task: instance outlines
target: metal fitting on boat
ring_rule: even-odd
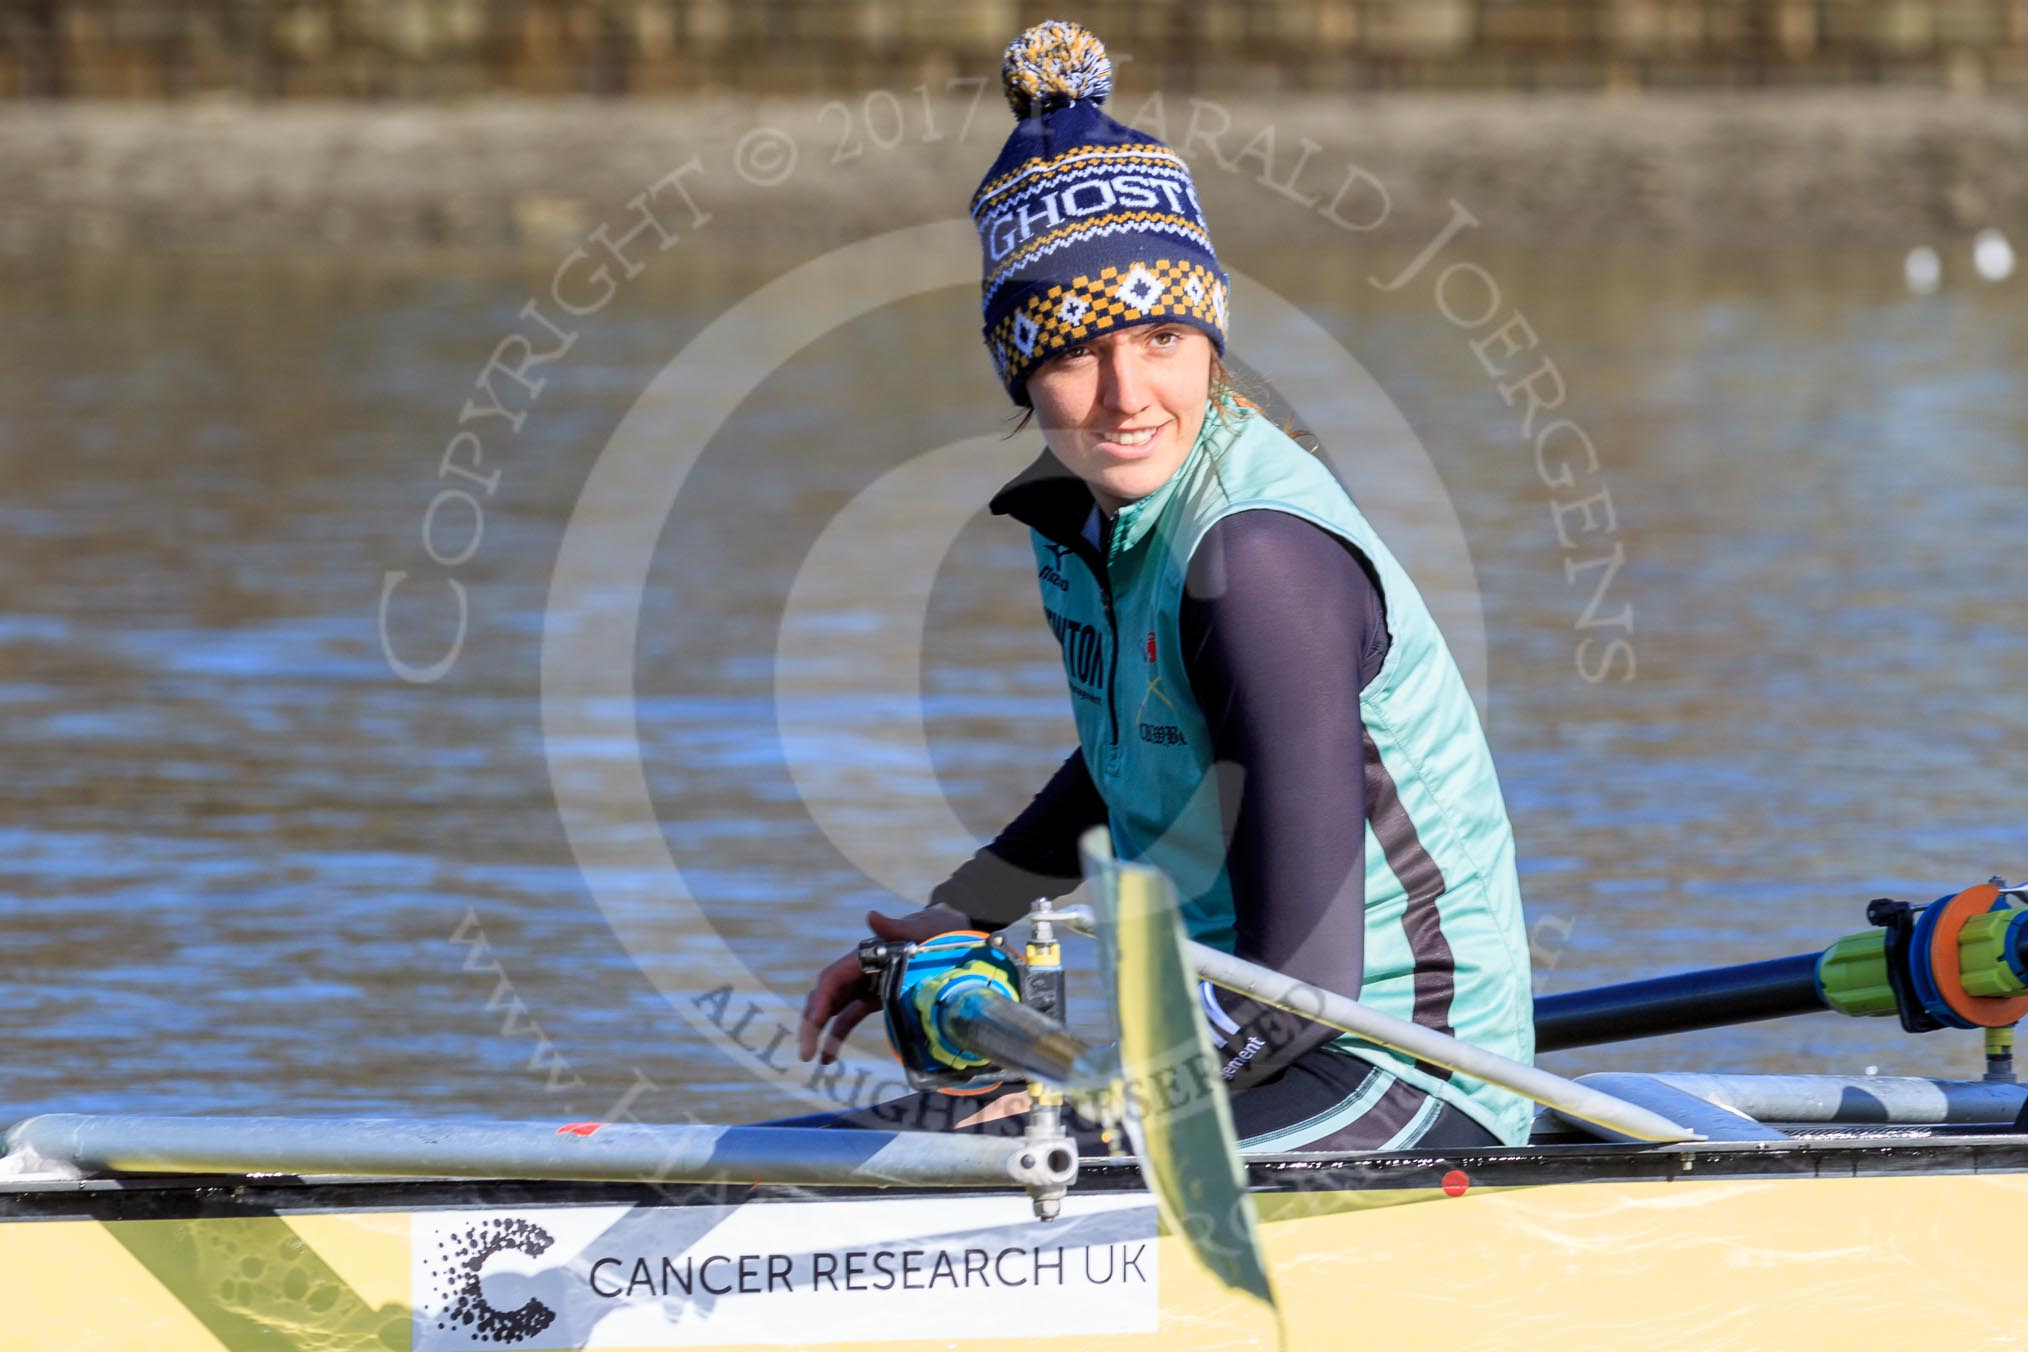
[[[1009,1174],[1028,1190],[1038,1220],[1054,1220],[1060,1214],[1061,1200],[1078,1175],[1078,1147],[1062,1127],[1062,1098],[1053,1091],[1037,1093],[1020,1147],[1009,1158]]]

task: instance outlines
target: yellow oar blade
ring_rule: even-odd
[[[1125,1125],[1163,1220],[1223,1288],[1258,1302],[1281,1344],[1279,1316],[1259,1240],[1257,1219],[1238,1154],[1236,1137],[1212,1048],[1200,1017],[1173,888],[1159,870],[1114,860],[1106,828],[1093,828],[1080,841],[1086,875],[1095,894],[1102,968],[1113,1000],[1125,1090]]]

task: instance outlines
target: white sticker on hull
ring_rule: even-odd
[[[1159,1315],[1154,1211],[1145,1196],[1068,1198],[1060,1220],[1034,1222],[1025,1197],[759,1203],[724,1207],[570,1207],[416,1213],[411,1227],[415,1352],[467,1352],[472,1349],[685,1348],[937,1338],[976,1339],[1155,1331]]]

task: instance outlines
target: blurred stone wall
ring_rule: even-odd
[[[1059,14],[1086,22],[1135,70],[1133,83],[1144,89],[1608,89],[1878,83],[1971,89],[2028,89],[2028,0],[1224,0],[1086,0],[1082,4],[994,0],[0,0],[0,97],[156,98],[225,91],[256,97],[453,97],[479,94],[786,93],[928,84],[994,71],[1003,44],[1026,23]]]

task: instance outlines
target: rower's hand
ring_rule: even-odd
[[[821,1065],[833,1063],[845,1038],[865,1017],[879,1009],[879,1003],[860,964],[856,949],[825,967],[807,997],[799,1024],[798,1055],[804,1062],[817,1055]],[[888,942],[919,943],[940,934],[971,927],[966,917],[938,905],[905,916],[893,917],[869,910],[865,921],[874,936]]]

